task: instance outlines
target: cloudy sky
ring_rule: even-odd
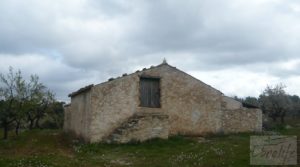
[[[161,63],[164,57],[167,59],[168,63],[194,76],[230,96],[258,96],[267,85],[273,85],[281,82],[287,86],[286,91],[291,94],[300,95],[300,0],[294,0],[168,0],[109,0],[0,0],[0,72],[6,73],[9,66],[20,69],[25,76],[36,74],[40,76],[41,81],[54,91],[59,100],[68,100],[67,94],[87,84],[104,82],[111,77],[119,76],[124,73],[130,73],[142,68]]]

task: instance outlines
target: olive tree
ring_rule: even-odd
[[[278,84],[273,87],[269,86],[268,85],[260,96],[259,99],[261,106],[262,110],[267,114],[275,121],[278,119],[276,118],[280,118],[282,123],[284,123],[284,119],[288,110],[290,106],[290,100],[284,89],[286,87],[282,84]]]

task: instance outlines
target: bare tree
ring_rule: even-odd
[[[14,126],[16,135],[18,135],[19,130],[22,124],[27,125],[25,124],[29,123],[29,129],[40,127],[40,121],[46,114],[47,109],[50,104],[55,102],[54,95],[46,86],[39,82],[38,76],[32,75],[28,83],[23,79],[20,69],[15,74],[12,67],[10,67],[7,75],[0,74],[0,123],[4,133],[4,139],[7,139],[8,133],[10,127]]]
[[[29,123],[29,129],[38,128],[40,128],[40,123],[39,125],[40,120],[44,117],[49,106],[49,105],[55,101],[54,96],[54,94],[46,88],[43,84],[39,82],[39,80],[38,76],[34,75],[35,76],[31,76],[30,85],[29,83],[27,89],[28,95],[27,99],[26,97],[25,108],[25,112],[27,119]]]
[[[0,74],[1,87],[0,90],[1,103],[0,116],[0,121],[3,128],[3,132],[4,134],[2,138],[7,139],[8,136],[9,126],[15,121],[17,113],[16,114],[17,101],[18,91],[16,90],[17,84],[16,84],[18,79],[22,78],[21,76],[21,72],[19,71],[15,73],[14,74],[13,69],[11,66],[7,75]]]

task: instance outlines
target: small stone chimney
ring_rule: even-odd
[[[168,64],[166,58],[164,58],[162,64]]]

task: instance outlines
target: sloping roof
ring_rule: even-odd
[[[91,89],[94,85],[92,84],[85,87],[81,88],[80,89],[76,91],[71,93],[71,94],[68,95],[68,97],[73,97],[77,95],[87,91]]]
[[[203,84],[214,89],[220,93],[223,94],[222,92],[218,90],[196,78],[185,72],[180,70],[175,67],[170,65],[164,60],[163,63],[160,64],[156,66],[151,66],[151,67],[147,69],[148,68],[144,68],[141,70],[137,70],[137,71],[130,74],[128,74],[126,73],[121,76],[120,76],[116,78],[110,78],[106,81],[96,85],[100,85],[116,80],[118,80],[127,76],[128,76],[145,71],[160,67],[165,65],[173,68],[180,72],[184,73],[184,74],[189,76],[197,80]],[[73,97],[77,95],[87,91],[91,89],[94,85],[92,84],[90,85],[89,85],[85,87],[79,89],[79,90],[72,93],[67,96],[72,97]]]
[[[136,72],[130,74],[124,73],[123,75],[116,78],[110,78],[106,81],[99,84],[96,85],[98,85],[107,83],[111,81],[117,80],[122,78],[128,76],[138,73],[142,71],[144,71],[155,68],[159,67],[163,65],[169,65],[165,62],[163,62],[163,63],[156,66],[151,66],[151,67],[147,69],[148,68],[144,68],[140,71],[141,70],[137,70]],[[87,91],[91,89],[94,85],[95,84],[93,84],[83,87],[76,91],[71,93],[71,94],[68,95],[68,97],[73,97],[77,95]]]

